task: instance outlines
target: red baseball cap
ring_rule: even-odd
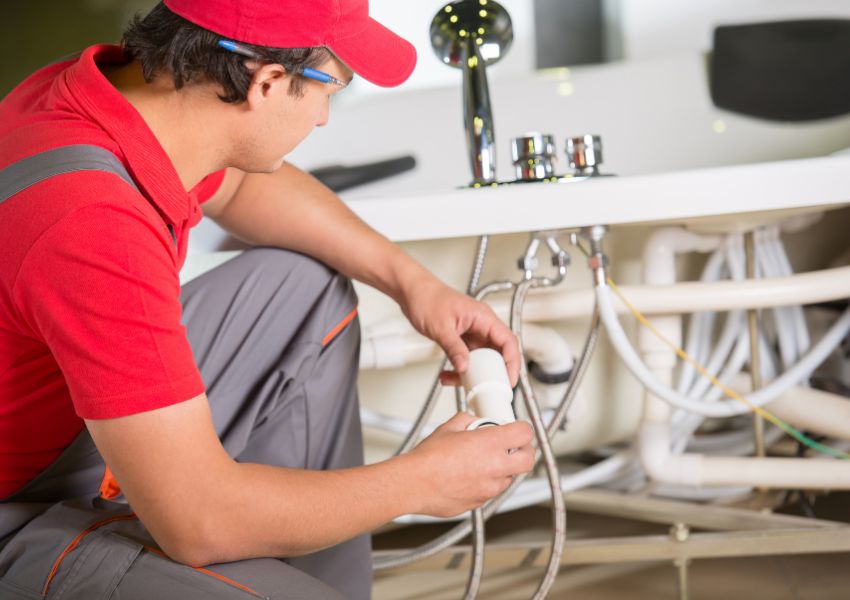
[[[236,41],[273,48],[288,48],[327,47],[354,72],[374,84],[386,87],[398,86],[409,77],[416,65],[416,51],[411,44],[370,17],[368,13],[368,0],[164,0],[165,5],[174,13],[201,27]]]

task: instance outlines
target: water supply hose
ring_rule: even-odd
[[[566,509],[560,485],[560,476],[548,433],[543,422],[539,406],[529,379],[525,361],[520,361],[520,384],[527,411],[532,423],[545,468],[551,491],[552,504],[553,532],[550,555],[544,576],[533,596],[533,600],[539,600],[545,597],[554,582],[558,572],[566,534]],[[528,293],[532,287],[554,285],[555,281],[544,278],[526,279],[517,285],[512,301],[511,310],[511,327],[519,342],[521,356],[522,354],[522,309]]]

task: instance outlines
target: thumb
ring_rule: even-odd
[[[441,344],[446,354],[454,369],[458,373],[462,373],[466,371],[468,364],[469,350],[459,335],[452,331],[445,335],[441,341]]]

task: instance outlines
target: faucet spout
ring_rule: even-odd
[[[464,46],[463,91],[464,113],[464,122],[471,169],[473,176],[473,184],[488,184],[496,181],[496,150],[493,118],[485,63],[474,40],[470,37]]]
[[[494,125],[486,71],[486,67],[500,60],[510,47],[513,39],[512,23],[508,12],[494,0],[458,0],[442,6],[432,21],[430,30],[432,46],[441,62],[463,71],[463,108],[467,145],[474,186],[497,182]]]

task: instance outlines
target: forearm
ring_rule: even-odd
[[[421,280],[430,280],[434,277],[397,246],[363,222],[332,192],[311,176],[291,165],[286,164],[273,174],[252,174],[245,177],[233,198],[213,218],[227,230],[249,243],[291,249],[316,258],[344,274],[376,288],[397,300],[404,289]]]
[[[342,542],[369,531],[401,515],[420,511],[421,499],[417,498],[412,478],[416,472],[406,464],[408,458],[398,458],[372,465],[335,471],[310,471],[253,464],[235,463],[218,477],[215,491],[207,497],[197,499],[196,514],[201,515],[192,528],[195,532],[182,531],[183,538],[174,543],[177,559],[190,564],[207,564],[259,557],[289,557],[311,553]]]
[[[260,557],[283,557],[307,554],[347,540],[407,513],[452,516],[469,510],[504,490],[513,475],[533,468],[533,451],[530,446],[514,453],[508,450],[527,446],[533,434],[525,423],[466,432],[474,416],[461,412],[418,445],[412,452],[377,464],[333,471],[316,472],[235,462],[227,453],[217,437],[205,394],[178,404],[125,417],[105,420],[86,420],[86,426],[137,515],[160,546],[172,558],[185,564],[198,565]]]
[[[134,510],[163,550],[177,561],[195,565],[264,556],[291,556],[310,552],[356,536],[407,512],[420,512],[423,500],[429,495],[422,486],[423,461],[412,454],[367,466],[333,471],[317,472],[235,462],[224,450],[215,431],[206,395],[201,395],[184,402],[159,409],[114,419],[85,421],[90,433]]]

